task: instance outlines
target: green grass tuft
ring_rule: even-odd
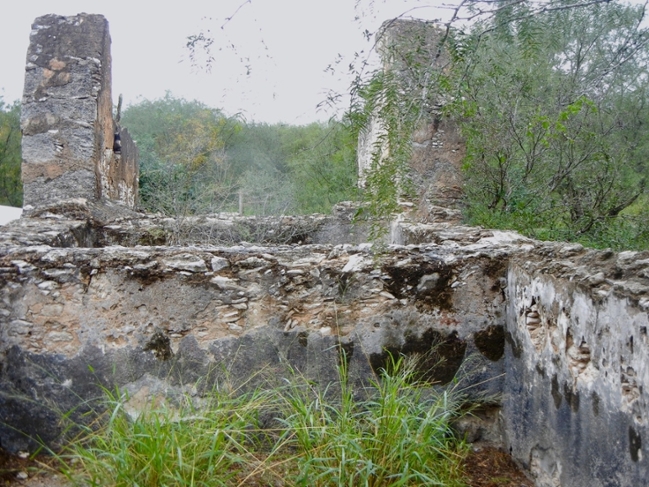
[[[66,466],[65,473],[77,485],[104,486],[225,486],[248,485],[333,486],[406,486],[415,485],[464,486],[462,468],[467,446],[453,436],[449,423],[460,414],[461,398],[452,391],[439,392],[416,381],[416,361],[396,357],[390,364],[390,372],[383,371],[366,390],[354,391],[348,382],[345,367],[341,366],[341,381],[323,390],[297,374],[286,380],[286,387],[243,394],[236,391],[213,391],[208,404],[197,409],[189,398],[172,406],[152,403],[137,415],[130,415],[124,407],[128,398],[119,391],[106,394],[105,411],[93,424],[81,427],[81,433],[59,457]]]

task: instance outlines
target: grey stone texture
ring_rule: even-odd
[[[386,361],[387,353],[424,354],[420,376],[441,387],[456,376],[471,402],[483,404],[489,414],[470,424],[457,424],[472,441],[488,441],[509,449],[540,486],[642,486],[649,469],[645,453],[649,376],[647,330],[649,326],[649,253],[589,250],[573,244],[532,241],[513,232],[493,231],[446,222],[421,224],[403,215],[393,225],[392,235],[400,240],[378,254],[369,243],[310,243],[325,225],[329,236],[345,235],[334,226],[347,224],[344,204],[335,217],[315,216],[258,220],[224,215],[208,217],[221,228],[264,228],[246,242],[209,242],[205,239],[164,246],[143,239],[167,239],[174,223],[151,216],[121,213],[82,201],[46,208],[37,217],[20,219],[6,226],[0,236],[0,446],[11,451],[34,449],[36,436],[52,444],[60,439],[59,415],[100,396],[100,387],[120,386],[144,405],[153,396],[188,394],[198,397],[216,383],[267,387],[296,370],[323,387],[337,381],[337,368],[344,350],[352,380],[360,392]],[[276,235],[300,235],[301,244],[268,240],[268,228]]]
[[[21,120],[22,138],[24,205],[27,210],[67,199],[82,198],[94,202],[105,197],[133,208],[137,199],[137,166],[136,153],[130,145],[127,150],[128,156],[124,157],[114,152],[115,133],[120,132],[112,116],[110,36],[106,19],[100,15],[81,14],[68,17],[49,15],[37,18],[32,26],[27,58]]]
[[[508,278],[506,376],[502,410],[508,442],[516,458],[533,473],[538,486],[604,487],[644,485],[649,475],[649,462],[645,453],[649,429],[648,425],[649,345],[647,338],[649,322],[649,253],[626,252],[615,254],[609,251],[589,251],[578,246],[556,244],[517,259],[510,264]]]

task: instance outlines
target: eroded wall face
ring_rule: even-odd
[[[488,399],[492,415],[469,431],[469,439],[499,441],[534,475],[538,487],[641,486],[649,472],[646,450],[649,373],[649,253],[593,251],[572,244],[532,241],[514,233],[453,225],[399,222],[393,234],[403,243],[376,255],[369,244],[236,246],[193,245],[185,247],[157,247],[143,237],[155,238],[164,227],[137,220],[109,224],[115,243],[138,245],[88,248],[99,233],[85,218],[69,221],[31,218],[11,223],[0,237],[0,433],[3,448],[13,451],[30,448],[29,435],[54,443],[60,434],[59,414],[74,409],[82,400],[101,396],[100,387],[121,387],[145,405],[153,397],[188,394],[198,398],[215,383],[271,385],[289,373],[287,365],[324,387],[336,383],[343,352],[353,381],[361,389],[386,362],[389,353],[431,354],[419,370],[424,378],[444,384],[458,377],[474,399]],[[309,240],[299,226],[300,240]]]
[[[120,161],[115,158],[114,147],[116,127],[112,115],[110,38],[106,19],[100,15],[80,14],[68,17],[49,15],[37,18],[32,26],[27,58],[21,122],[23,132],[22,147],[22,177],[24,189],[24,205],[37,208],[63,200],[79,198],[94,202],[104,197],[133,207],[137,192],[136,179],[137,165],[130,161],[131,169],[115,169]],[[129,187],[128,191],[116,189],[125,185]],[[116,178],[126,173],[128,177]],[[120,200],[120,195],[129,195]]]
[[[457,255],[453,248],[401,249],[389,255],[374,257],[366,246],[313,246],[203,248],[106,247],[102,249],[34,247],[9,251],[0,260],[0,389],[0,433],[4,448],[13,451],[33,447],[22,431],[53,443],[60,433],[57,412],[71,410],[83,398],[101,397],[99,386],[124,388],[133,397],[169,396],[185,393],[199,395],[227,379],[235,386],[273,385],[275,381],[292,375],[287,365],[325,388],[338,380],[337,367],[345,355],[351,377],[359,391],[389,362],[387,353],[428,354],[420,369],[423,379],[446,385],[457,375],[469,394],[494,396],[502,385],[504,337],[503,263],[475,251]],[[484,426],[472,436],[477,437],[490,434]]]
[[[611,278],[625,269],[637,278],[643,273],[642,254],[626,253],[626,258],[614,256],[579,272],[577,264],[562,277],[544,272],[543,267],[552,266],[552,260],[540,265],[521,262],[512,265],[509,272],[507,326],[509,335],[506,356],[507,371],[503,402],[503,415],[508,442],[514,456],[533,473],[538,487],[603,487],[614,486],[627,487],[645,485],[649,474],[649,461],[646,450],[649,439],[649,399],[647,391],[649,384],[649,342],[646,335],[649,324],[647,288],[621,279],[617,287]]]

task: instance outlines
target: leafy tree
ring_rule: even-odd
[[[348,117],[355,132],[365,134],[372,120],[380,119],[369,172],[365,175],[367,211],[374,217],[387,217],[398,208],[398,198],[409,190],[407,165],[410,159],[410,136],[423,120],[440,117],[440,105],[448,115],[464,117],[463,129],[469,145],[469,156],[466,162],[470,215],[476,222],[482,217],[531,231],[535,229],[566,238],[580,238],[598,233],[602,228],[626,217],[632,207],[644,201],[643,130],[646,35],[641,25],[645,7],[629,7],[612,0],[458,0],[443,3],[449,18],[438,30],[433,44],[421,33],[403,36],[397,43],[383,42],[384,30],[375,44],[387,60],[387,69],[368,71],[367,56],[356,52],[349,69],[356,77],[352,85],[351,106]],[[199,51],[204,50],[208,67],[215,60],[210,51],[215,41],[209,31],[190,37],[187,45],[194,62]],[[356,1],[358,18],[375,7],[376,0]],[[220,28],[225,29],[230,20],[251,2],[244,0]]]
[[[164,98],[152,101],[146,100],[125,109],[121,124],[128,126],[139,147],[140,155],[140,192],[142,205],[145,209],[172,215],[186,215],[220,210],[234,201],[235,179],[225,154],[227,141],[242,127],[239,121],[224,116],[220,111],[210,108],[199,102],[175,98],[168,92]]]
[[[238,197],[242,198],[244,212],[258,214],[306,213],[316,211],[329,211],[332,204],[355,196],[356,189],[355,150],[356,141],[346,124],[333,121],[327,124],[316,123],[305,126],[274,125],[244,122],[195,101],[190,102],[167,95],[162,99],[151,101],[145,100],[126,109],[121,120],[128,127],[138,144],[140,152],[140,191],[143,208],[176,216],[219,211],[234,211],[238,209]]]
[[[21,160],[21,142],[20,119],[20,105],[18,101],[11,104],[6,104],[0,96],[0,204],[9,206],[22,207]]]
[[[418,29],[417,24],[391,21],[393,29],[381,31],[376,44],[384,59],[384,68],[368,75],[359,74],[352,91],[352,116],[358,121],[361,135],[374,122],[376,135],[365,196],[371,216],[386,217],[398,207],[397,200],[407,189],[410,137],[421,121],[432,121],[444,115],[459,120],[468,148],[466,168],[467,215],[475,223],[513,228],[544,238],[578,239],[596,245],[643,246],[642,214],[647,215],[646,205],[637,210],[644,200],[647,153],[647,49],[649,34],[642,25],[646,8],[613,1],[585,1],[555,0],[539,1],[500,0],[456,3],[451,21],[437,29]],[[459,28],[462,18],[474,21],[466,33]],[[617,225],[625,230],[608,231]]]
[[[357,199],[357,179],[356,152],[357,138],[349,122],[331,121],[327,124],[314,124],[304,127],[300,146],[294,148],[294,155],[289,160],[290,171],[295,190],[295,199],[300,212],[306,213],[319,212],[329,212],[333,205],[341,201]]]
[[[540,237],[571,239],[585,238],[591,243],[602,227],[619,224],[621,212],[635,203],[645,190],[647,167],[647,115],[644,109],[649,99],[647,70],[649,31],[641,26],[645,13],[644,9],[612,2],[579,9],[559,9],[542,16],[530,16],[527,4],[511,4],[506,22],[497,16],[491,23],[478,25],[462,43],[470,46],[471,55],[459,58],[457,71],[462,77],[460,106],[468,149],[466,169],[470,216],[477,222],[511,226]]]

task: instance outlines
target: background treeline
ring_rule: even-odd
[[[20,104],[16,102],[7,105],[0,96],[0,205],[7,206],[22,207],[21,158]]]
[[[239,211],[241,203],[244,214],[264,215],[298,213],[330,212],[334,203],[357,198],[356,175],[356,134],[348,122],[333,121],[299,126],[280,124],[248,123],[238,117],[230,117],[197,101],[187,101],[168,94],[162,99],[141,101],[126,108],[121,115],[121,124],[129,129],[139,148],[140,162],[140,205],[143,210],[177,216],[226,211]],[[5,104],[0,97],[0,205],[22,207],[20,103]]]
[[[148,211],[174,215],[184,215],[225,211],[238,211],[241,202],[244,214],[270,215],[274,214],[330,212],[331,206],[337,202],[356,198],[356,136],[344,122],[314,123],[304,126],[274,125],[246,122],[237,117],[230,117],[199,102],[179,99],[167,94],[164,98],[151,101],[146,100],[128,107],[122,115],[122,124],[127,127],[137,142],[140,153],[140,186],[141,206]]]

